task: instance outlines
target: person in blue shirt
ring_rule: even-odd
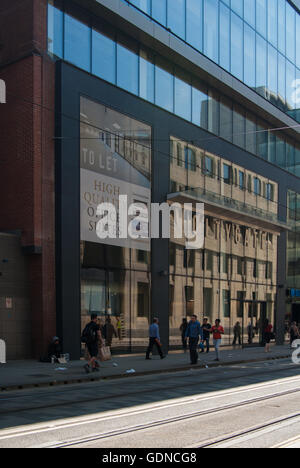
[[[164,359],[165,355],[164,357],[161,347],[159,331],[159,322],[158,318],[154,318],[152,323],[149,328],[149,345],[146,354],[146,360],[150,360],[150,353],[152,353],[154,345],[156,346],[161,359]]]
[[[199,336],[203,341],[203,331],[201,326],[198,320],[196,315],[191,316],[191,320],[188,325],[186,332],[186,337],[189,338],[189,344],[191,363],[192,365],[196,365],[198,361],[198,356],[197,347],[199,340]]]

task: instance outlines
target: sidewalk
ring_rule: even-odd
[[[167,372],[182,371],[191,368],[189,356],[189,352],[184,354],[182,351],[173,351],[163,360],[155,356],[149,361],[145,361],[145,355],[129,355],[113,356],[112,361],[101,363],[101,371],[98,373],[86,374],[83,369],[84,361],[72,361],[66,365],[41,363],[36,361],[12,361],[5,364],[0,364],[0,391],[14,390],[24,388],[72,383],[77,383],[104,379],[118,378],[133,375],[143,375]],[[207,367],[226,366],[250,362],[257,362],[275,359],[282,359],[291,357],[291,351],[288,345],[279,347],[274,346],[269,354],[264,354],[264,348],[250,348],[242,350],[238,349],[234,350],[221,350],[221,362],[218,363],[214,362],[215,354],[213,350],[208,354],[200,354],[198,365],[192,368]],[[126,371],[135,369],[135,373],[127,374]]]

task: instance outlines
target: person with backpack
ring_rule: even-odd
[[[97,365],[97,358],[99,349],[98,348],[98,341],[103,342],[100,330],[100,326],[97,322],[97,317],[96,313],[91,315],[91,320],[84,329],[82,334],[81,341],[86,344],[88,351],[89,355],[89,359],[88,363],[84,367],[86,373],[94,372],[99,371],[99,365]]]
[[[210,336],[212,327],[208,320],[208,318],[204,318],[202,327],[203,333],[203,344],[206,343],[206,353],[209,353],[210,349]],[[202,351],[203,353],[204,351],[204,346]]]

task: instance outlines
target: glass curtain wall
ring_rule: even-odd
[[[286,318],[286,331],[289,330],[291,322],[295,322],[300,326],[300,194],[289,190],[287,203],[288,205],[288,221],[290,229],[287,240],[287,284],[288,288]]]
[[[180,326],[183,318],[188,318],[195,313],[201,321],[206,316],[212,324],[219,317],[225,329],[224,345],[233,343],[235,325],[239,322],[244,334],[243,339],[244,344],[260,343],[262,336],[262,326],[267,317],[273,324],[276,293],[277,247],[277,237],[280,232],[274,232],[274,228],[269,230],[259,229],[249,221],[230,221],[230,216],[213,215],[213,208],[209,207],[205,217],[205,244],[202,250],[188,251],[182,242],[173,237],[170,244],[170,344],[174,346],[181,343]],[[198,191],[207,196],[211,201],[216,202],[220,196],[226,200],[231,200],[232,208],[237,208],[237,203],[246,204],[276,218],[278,211],[278,187],[276,183],[194,146],[172,137],[171,141],[170,176],[172,193],[183,193],[196,195]],[[185,160],[189,154],[193,155],[191,165]]]
[[[137,42],[109,27],[104,21],[98,22],[96,18],[86,18],[75,9],[66,8],[64,12],[58,8],[63,4],[55,2],[56,7],[49,3],[48,47],[50,53],[67,61],[109,82],[213,133],[293,173],[300,177],[300,146],[294,140],[284,136],[283,132],[272,132],[271,126],[221,94],[196,78],[158,55],[154,56],[150,50],[140,46]],[[257,77],[260,81],[260,89],[263,94],[272,94],[277,85],[285,96],[286,81],[275,74],[267,73],[272,91],[266,91],[264,84],[264,77],[267,72],[263,64],[255,75],[255,58],[259,61],[259,56],[254,53],[255,47],[253,34],[248,27],[248,34],[251,45],[248,52],[248,62],[251,66],[245,75],[250,84]],[[260,48],[265,57],[270,50],[268,57],[272,70],[274,70],[274,48],[268,48],[264,39],[260,38]],[[229,27],[236,28],[240,20],[236,18],[232,22],[223,8],[224,35],[229,33]],[[231,45],[236,59],[236,69],[240,68],[240,56],[237,48],[241,38],[235,33],[236,41]],[[223,53],[223,61],[229,61],[229,49]]]
[[[289,190],[288,195],[288,221],[290,225],[291,229],[288,234],[288,269],[287,273],[288,285],[291,289],[292,288],[300,289],[300,194]]]
[[[81,97],[81,137],[80,141],[81,157],[81,290],[81,311],[82,329],[88,321],[91,313],[98,313],[99,322],[109,343],[112,339],[112,348],[124,351],[143,348],[147,345],[150,312],[150,293],[151,245],[148,239],[119,239],[120,225],[119,195],[126,195],[128,206],[135,202],[150,206],[151,200],[151,127],[91,100]],[[96,230],[100,218],[97,213],[97,208],[100,203],[111,203],[116,209],[114,229],[114,238],[108,237],[104,239],[99,237]],[[105,332],[104,325],[110,322],[109,332]]]
[[[193,47],[287,113],[296,120],[300,121],[299,100],[294,99],[296,80],[300,78],[300,15],[287,0],[154,0],[150,1],[134,0],[121,0],[126,4],[147,15],[169,31]],[[282,72],[287,85],[284,90],[278,84]]]

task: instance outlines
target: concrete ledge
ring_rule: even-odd
[[[172,373],[180,372],[192,369],[199,369],[225,367],[243,364],[259,362],[267,362],[277,360],[289,359],[291,355],[286,353],[286,354],[271,356],[255,357],[247,359],[240,359],[216,362],[199,363],[198,365],[192,366],[189,364],[185,364],[172,367],[172,366],[155,369],[143,370],[137,371],[132,374],[128,374],[123,370],[121,372],[109,375],[101,375],[101,371],[92,377],[89,375],[84,375],[75,377],[74,375],[66,376],[58,375],[57,379],[52,378],[47,381],[36,380],[35,382],[6,385],[0,384],[0,392],[5,392],[28,389],[59,386],[85,383],[96,382],[103,380],[107,381],[125,378]],[[158,362],[156,359],[154,362]]]

